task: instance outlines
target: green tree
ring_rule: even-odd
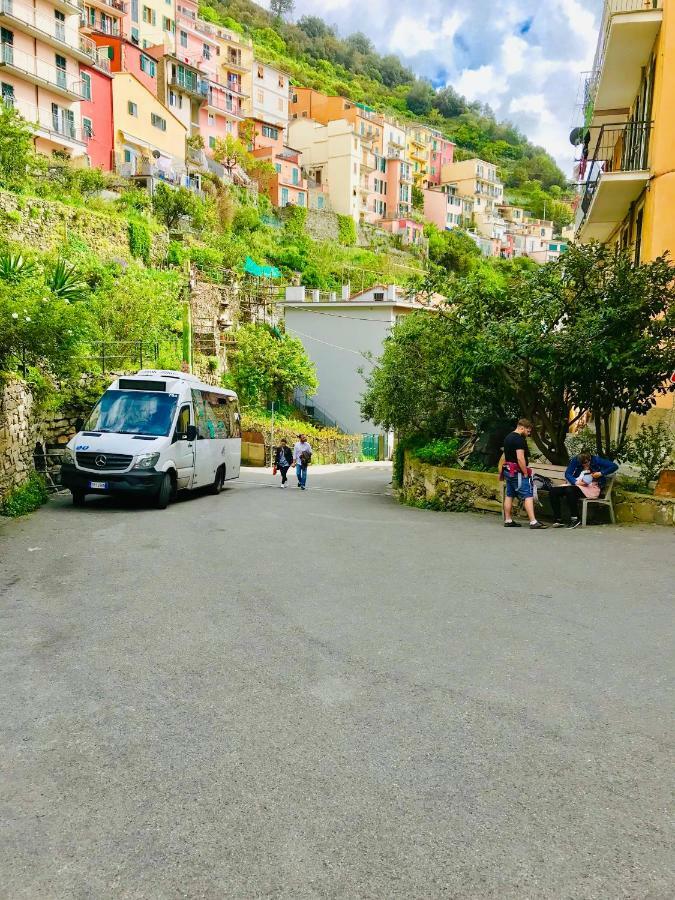
[[[231,375],[232,381],[243,403],[260,407],[271,401],[289,401],[296,389],[302,389],[311,395],[318,387],[314,365],[310,360],[300,340],[277,332],[264,325],[250,324],[242,327],[236,333],[237,340],[236,349],[231,356]]]
[[[32,159],[32,134],[27,124],[14,108],[3,103],[0,107],[0,186],[10,190],[18,190],[26,183],[28,167]]]
[[[419,211],[423,211],[424,207],[424,194],[423,189],[416,185],[412,186],[411,196],[412,206],[414,210]]]
[[[280,21],[285,17],[289,16],[293,13],[295,5],[293,0],[270,0],[270,11],[275,18]]]
[[[195,214],[197,206],[195,195],[185,187],[173,189],[160,182],[156,187],[152,198],[154,215],[170,230],[175,229],[182,217],[191,217]]]
[[[457,93],[453,87],[447,86],[437,92],[433,100],[434,107],[446,118],[450,119],[455,118],[465,111],[466,107],[466,102],[462,96]]]
[[[476,268],[482,257],[480,250],[474,241],[464,232],[456,230],[442,232],[432,224],[428,224],[425,228],[425,233],[429,241],[429,258],[432,263],[447,273],[455,273],[461,275],[466,275]]]
[[[429,82],[420,79],[415,81],[407,95],[406,102],[408,109],[416,115],[423,116],[428,115],[431,110],[435,94],[433,87]]]

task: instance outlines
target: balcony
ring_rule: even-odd
[[[102,11],[106,14],[114,17],[126,15],[128,8],[128,3],[123,0],[85,0],[86,7],[93,7]]]
[[[23,80],[47,89],[69,100],[82,100],[79,76],[23,52],[8,44],[0,44],[0,69],[6,69],[9,73],[14,74]]]
[[[36,136],[57,144],[69,150],[79,151],[80,154],[84,152],[88,137],[81,127],[70,121],[64,110],[60,109],[56,111],[49,109],[36,107],[17,98],[12,100],[6,97],[4,101],[5,106],[13,107],[29,124]]]
[[[579,236],[586,240],[606,241],[626,216],[632,203],[636,201],[643,191],[650,178],[649,163],[649,147],[652,122],[636,122],[625,124],[601,126],[595,153],[590,167],[580,208]]]
[[[197,99],[204,100],[208,99],[208,82],[202,79],[187,77],[179,75],[171,75],[168,80],[170,86],[174,87],[181,91],[189,94]]]
[[[623,109],[627,112],[632,104],[639,88],[643,68],[647,63],[663,19],[663,0],[606,0],[599,40],[592,72],[587,83],[585,100],[587,111],[607,111],[614,114],[614,121]]]
[[[73,27],[66,22],[40,15],[34,8],[18,0],[0,0],[0,21],[8,27],[25,33],[39,41],[53,47],[60,52],[75,58],[81,62],[90,63],[96,59],[96,45],[88,39],[80,36],[78,27]]]

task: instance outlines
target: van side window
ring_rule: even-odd
[[[176,433],[185,435],[190,422],[190,409],[188,405],[181,407],[177,421],[176,428]]]
[[[203,392],[196,390],[191,390],[192,396],[195,419],[195,424],[197,428],[198,435],[198,439],[209,439],[213,436],[209,427],[209,417]]]
[[[238,402],[234,397],[228,397],[228,404],[230,424],[230,437],[235,438],[241,438],[241,431],[239,407]]]

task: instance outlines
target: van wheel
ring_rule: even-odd
[[[72,496],[73,506],[78,507],[83,507],[85,504],[85,493],[82,491],[76,490],[71,491]]]
[[[167,472],[163,477],[155,499],[155,508],[162,510],[168,507],[171,498],[172,488],[172,484],[170,475]]]
[[[215,478],[212,484],[210,489],[210,493],[214,495],[218,495],[222,492],[224,484],[225,476],[225,467],[221,465],[216,472]]]

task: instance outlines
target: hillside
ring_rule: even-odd
[[[467,101],[450,87],[436,91],[426,82],[420,80],[393,55],[381,56],[364,34],[358,33],[342,38],[318,16],[304,16],[295,25],[280,21],[251,0],[212,0],[200,5],[200,16],[252,37],[258,57],[287,71],[295,84],[306,86],[368,104],[401,120],[421,121],[438,128],[458,145],[456,158],[479,156],[498,165],[510,199],[529,208],[535,216],[542,216],[545,204],[549,215],[561,225],[570,218],[567,208],[558,202],[566,190],[568,180],[544,148],[534,146],[512,123],[498,123],[489,107]]]

